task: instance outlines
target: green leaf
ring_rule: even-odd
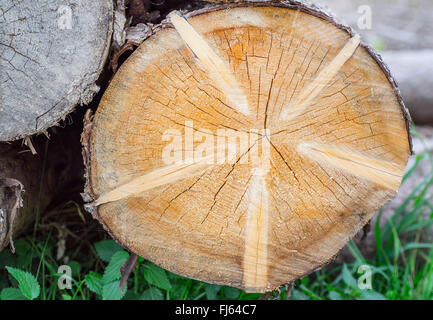
[[[32,261],[32,257],[33,258],[31,254],[27,254],[29,255],[18,255],[16,262],[16,265],[20,267],[22,269],[28,269]]]
[[[332,300],[344,300],[340,293],[339,293],[336,291],[330,291],[328,294],[329,299]]]
[[[130,290],[126,292],[123,298],[123,300],[140,300],[140,294],[138,294],[134,292],[131,290]]]
[[[140,299],[143,300],[164,300],[164,296],[162,292],[159,289],[155,288],[150,288],[146,290],[145,290],[141,296]]]
[[[123,248],[113,240],[103,240],[105,241],[101,241],[94,244],[96,251],[98,255],[101,259],[102,260],[106,262],[110,262],[111,259],[114,254],[119,251]]]
[[[144,276],[147,282],[161,289],[167,290],[171,290],[173,288],[172,287],[165,271],[165,270],[153,264],[150,264],[145,268],[144,272]]]
[[[6,288],[1,291],[0,298],[2,300],[28,300],[21,292],[18,288]]]
[[[125,293],[120,290],[120,280],[121,276],[120,269],[124,263],[128,260],[129,254],[125,251],[121,250],[113,254],[108,265],[105,270],[102,279],[102,298],[105,300],[119,300],[123,297]]]
[[[79,262],[75,261],[70,261],[66,264],[71,268],[72,274],[72,276],[79,277],[80,275],[81,270],[81,266]]]
[[[293,287],[290,298],[292,300],[308,300],[310,299],[308,295],[307,295],[301,291],[294,288]]]
[[[240,290],[236,288],[230,287],[223,287],[223,292],[226,298],[231,299],[236,299],[238,298],[240,294]]]
[[[103,288],[103,292],[102,296],[104,300],[121,300],[124,295],[120,289],[120,281],[116,281],[106,284],[104,284]]]
[[[366,291],[362,291],[361,296],[360,294],[359,300],[388,300],[383,295],[375,291],[371,290],[364,290]]]
[[[6,268],[10,275],[14,277],[17,280],[19,289],[20,289],[22,294],[27,298],[32,300],[38,297],[40,293],[40,287],[38,282],[35,277],[31,274],[27,272],[14,268],[6,266]]]
[[[115,253],[112,257],[109,263],[104,272],[103,278],[102,280],[104,285],[120,279],[121,277],[120,269],[124,263],[128,260],[129,256],[127,252],[122,250]]]
[[[262,295],[263,297],[263,294],[257,293],[250,293],[246,294],[243,294],[242,297],[239,298],[239,300],[258,300]]]
[[[206,295],[207,299],[209,300],[213,300],[217,299],[217,295],[221,288],[221,285],[207,284],[208,283],[204,284]]]
[[[348,286],[351,288],[357,288],[357,282],[355,278],[353,277],[351,273],[348,269],[346,264],[343,265],[342,274],[343,280],[347,286]]]
[[[91,271],[90,273],[85,276],[85,283],[88,289],[100,296],[102,297],[102,291],[103,286],[102,279],[102,275],[98,273]]]
[[[62,294],[63,301],[64,300],[72,300],[72,297],[68,294]]]

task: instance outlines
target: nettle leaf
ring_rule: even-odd
[[[0,299],[3,300],[28,300],[21,292],[21,290],[17,288],[6,288],[2,290],[0,294]]]
[[[336,291],[330,291],[328,294],[329,299],[332,300],[344,300],[340,293],[339,293]]]
[[[123,298],[125,300],[140,300],[140,294],[134,293],[133,291],[129,290],[128,292],[127,290]]]
[[[125,293],[120,290],[120,280],[121,276],[120,269],[124,263],[128,260],[129,256],[127,252],[122,250],[117,252],[113,254],[108,265],[105,270],[102,279],[102,298],[105,300],[119,300],[123,297]]]
[[[225,286],[227,287],[223,287],[223,292],[226,298],[231,299],[236,299],[238,298],[240,294],[240,290],[236,288],[232,287],[231,287]]]
[[[18,283],[18,287],[23,295],[27,298],[32,300],[38,297],[40,293],[40,286],[38,282],[35,277],[31,274],[27,272],[14,268],[6,266],[6,268],[10,275],[16,279]]]
[[[120,281],[116,281],[106,284],[104,284],[103,288],[103,292],[102,296],[104,300],[121,300],[125,293],[123,293],[120,289]]]
[[[207,283],[204,285],[206,294],[208,300],[215,300],[217,297],[217,295],[221,288],[221,285],[207,284]]]
[[[88,289],[100,296],[102,296],[103,289],[102,276],[101,274],[91,271],[90,273],[85,276],[85,283]]]
[[[81,268],[81,264],[79,262],[75,261],[70,261],[66,264],[71,268],[72,273],[72,277],[73,276],[79,277],[80,276]]]
[[[380,293],[377,292],[372,290],[364,290],[366,291],[362,291],[360,297],[357,299],[362,300],[387,300],[387,298]]]
[[[71,296],[68,294],[62,294],[63,301],[64,300],[72,300],[72,296]]]
[[[165,270],[153,264],[150,264],[144,268],[144,276],[147,282],[161,289],[167,290],[171,290],[172,288],[171,284],[168,278]]]
[[[110,262],[111,259],[114,254],[119,251],[123,248],[113,240],[103,240],[105,241],[101,241],[94,244],[96,251],[98,255],[101,259],[102,260],[106,262]]]
[[[290,299],[293,300],[309,300],[309,299],[308,295],[307,295],[300,290],[293,288],[291,294]]]
[[[351,288],[357,288],[357,280],[353,277],[352,273],[348,269],[346,264],[344,264],[343,267],[342,272],[343,280],[347,286],[348,286]]]
[[[124,263],[128,260],[129,256],[127,252],[122,250],[115,253],[112,257],[109,263],[104,272],[103,279],[103,283],[104,285],[109,283],[120,279],[121,277],[120,269]]]
[[[154,288],[150,288],[146,290],[145,290],[141,296],[140,299],[143,300],[164,300],[164,296],[160,289]]]
[[[28,254],[29,255],[18,255],[16,262],[16,265],[23,269],[27,269],[28,268],[32,261],[32,255]]]

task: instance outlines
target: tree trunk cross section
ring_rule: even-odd
[[[379,207],[396,195],[411,149],[408,127],[408,115],[388,70],[370,48],[361,43],[359,37],[317,10],[296,2],[283,4],[254,2],[211,7],[187,14],[186,19],[176,12],[169,14],[169,21],[137,49],[116,75],[106,92],[96,113],[89,138],[86,142],[88,179],[87,192],[88,206],[115,239],[134,252],[176,273],[210,282],[234,286],[256,292],[271,290],[305,275],[330,261],[338,252],[365,224]],[[235,155],[223,163],[210,161],[209,155],[195,160],[206,139],[216,146],[224,131],[240,137],[250,135],[250,144],[238,146]],[[167,164],[163,156],[165,148],[178,140],[184,161]],[[220,150],[211,148],[212,159],[218,158]],[[186,142],[190,133],[194,138],[191,143]]]

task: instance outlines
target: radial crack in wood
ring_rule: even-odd
[[[283,109],[281,116],[281,120],[290,120],[303,113],[306,109],[324,89],[335,76],[342,67],[352,56],[354,54],[360,43],[360,35],[356,34],[349,40],[334,59],[325,67],[324,67],[311,83],[303,90],[298,95],[296,100]]]

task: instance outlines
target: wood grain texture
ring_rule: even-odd
[[[17,1],[1,0],[0,5],[0,141],[9,141],[40,132],[57,123],[67,115],[78,104],[88,103],[98,89],[95,83],[101,71],[108,52],[112,31],[113,17],[111,0],[86,1],[82,0],[73,1],[53,0],[34,1],[30,0]]]
[[[250,111],[247,115],[231,104],[229,94],[218,86],[212,73],[174,27],[167,23],[141,45],[119,70],[103,97],[92,124],[87,127],[84,140],[88,179],[85,199],[91,202],[87,207],[102,223],[114,238],[132,251],[175,273],[209,282],[234,286],[251,291],[264,292],[306,275],[329,261],[370,218],[376,210],[395,195],[411,151],[408,134],[408,115],[387,69],[370,48],[362,44],[354,47],[348,59],[338,67],[330,81],[293,117],[281,118],[281,114],[330,64],[355,35],[323,13],[299,3],[252,2],[206,8],[187,15],[188,22],[219,58],[225,63],[246,97]],[[192,146],[181,144],[184,157],[200,145],[205,137],[218,141],[221,129],[241,135],[253,131],[248,151],[238,153],[236,162],[214,163],[196,174],[178,175],[165,184],[137,193],[126,193],[112,201],[97,202],[104,196],[124,185],[163,170],[171,170],[162,157],[164,148],[178,137],[194,133],[197,138]],[[393,173],[387,184],[381,181],[384,171]],[[172,141],[162,139],[165,132],[172,132]]]

